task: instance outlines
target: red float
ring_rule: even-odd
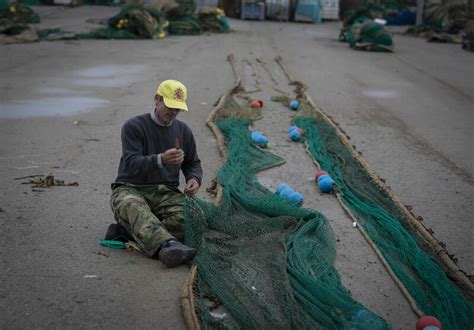
[[[441,330],[442,328],[441,322],[436,318],[432,316],[424,316],[417,321],[416,326],[416,330],[422,330],[426,327],[430,326],[434,326],[440,329]]]

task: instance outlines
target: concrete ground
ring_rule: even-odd
[[[231,20],[232,34],[171,37],[159,41],[101,40],[63,41],[0,46],[0,96],[0,165],[2,190],[0,194],[1,254],[0,283],[0,328],[145,328],[178,329],[185,327],[178,301],[179,289],[189,271],[186,266],[167,270],[158,261],[145,258],[139,253],[110,250],[100,247],[98,242],[113,219],[109,206],[110,184],[115,178],[120,152],[120,127],[127,118],[151,110],[154,90],[162,79],[177,78],[189,87],[190,112],[180,116],[194,131],[206,176],[199,197],[210,199],[205,191],[220,165],[215,139],[204,123],[213,104],[235,81],[226,57],[233,52],[246,87],[251,90],[255,77],[246,61],[254,63],[266,91],[257,96],[265,100],[264,118],[255,124],[256,128],[266,131],[277,146],[274,151],[288,159],[298,160],[259,174],[260,182],[272,189],[283,180],[306,194],[305,206],[316,208],[330,220],[338,239],[336,264],[344,283],[358,300],[381,315],[396,329],[411,329],[416,318],[367,245],[353,228],[333,198],[319,194],[307,179],[315,173],[311,161],[299,148],[288,147],[285,134],[290,118],[285,109],[269,100],[271,96],[269,75],[256,63],[256,58],[263,59],[282,87],[290,90],[272,58],[282,56],[291,74],[307,83],[309,93],[320,107],[338,123],[377,174],[382,177],[403,202],[412,206],[413,210],[458,259],[459,266],[471,275],[474,271],[473,248],[473,132],[474,58],[457,45],[433,44],[413,37],[394,35],[395,54],[358,52],[337,41],[340,24],[332,22],[321,25]],[[85,6],[76,8],[36,7],[43,20],[41,27],[61,27],[72,32],[85,31],[98,26],[84,22],[89,18],[102,18],[114,15],[118,8]],[[50,173],[67,182],[78,181],[79,187],[55,187],[37,192],[16,177]]]

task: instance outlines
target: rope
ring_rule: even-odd
[[[373,250],[387,271],[389,275],[393,280],[407,300],[415,314],[419,317],[426,315],[418,308],[415,301],[411,295],[393,271],[381,252],[362,226],[356,226],[369,245]],[[341,198],[339,191],[335,193],[337,199],[339,203],[343,209],[353,222],[357,223],[357,219],[350,210],[344,203]],[[317,161],[311,154],[307,143],[305,143],[305,150],[309,155],[316,167],[318,171],[321,170],[321,166]]]
[[[399,288],[402,293],[406,298],[415,314],[419,317],[426,315],[417,307],[416,303],[411,295],[393,271],[392,269],[381,252],[369,236],[362,226],[358,225],[356,226],[375,253],[391,277]],[[340,192],[336,192],[335,194],[340,204],[346,213],[351,219],[353,222],[357,223],[357,219],[348,208],[341,199]]]

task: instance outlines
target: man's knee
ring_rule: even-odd
[[[112,208],[113,212],[118,214],[120,216],[125,216],[131,213],[139,212],[144,209],[148,208],[147,203],[140,196],[134,195],[120,195],[112,200]]]

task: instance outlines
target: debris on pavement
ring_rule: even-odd
[[[48,188],[54,186],[77,186],[80,184],[77,182],[66,183],[62,180],[58,180],[50,173],[49,175],[41,177],[42,176],[34,176],[34,178],[30,178],[28,182],[24,182],[21,184],[31,184],[33,189],[34,188]]]
[[[94,253],[100,256],[108,257],[110,256],[106,253],[101,251],[98,251]]]

